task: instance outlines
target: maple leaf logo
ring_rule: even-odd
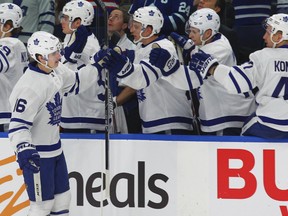
[[[143,89],[139,90],[137,92],[137,97],[139,102],[142,102],[146,100],[146,97],[144,91],[143,93]]]
[[[55,103],[52,102],[48,102],[46,105],[46,107],[50,114],[50,121],[47,123],[53,125],[58,125],[60,124],[61,112],[62,107],[61,98],[59,93],[57,93],[54,98]]]

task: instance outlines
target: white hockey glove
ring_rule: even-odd
[[[17,146],[17,161],[19,165],[20,169],[25,170],[25,169],[29,171],[34,173],[38,173],[40,169],[40,156],[34,145],[27,143],[22,143],[18,145]]]
[[[173,55],[172,55],[165,49],[159,47],[157,48],[153,48],[150,53],[149,58],[149,62],[153,65],[161,70],[163,76],[167,76],[175,72],[180,66],[180,64],[178,58]]]
[[[200,50],[200,51],[192,55],[191,62],[190,60],[189,68],[195,72],[195,73],[200,74],[203,79],[205,79],[207,75],[207,74],[212,66],[216,66],[219,64],[217,60],[218,59],[215,59],[210,55]]]

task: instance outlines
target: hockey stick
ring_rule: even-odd
[[[104,69],[105,77],[105,144],[104,148],[105,168],[105,178],[103,175],[103,177],[102,187],[103,191],[106,185],[106,197],[109,197],[110,193],[109,187],[110,188],[109,182],[110,180],[109,165],[110,167],[109,160],[109,154],[110,132],[111,128],[110,121],[112,115],[113,109],[113,101],[111,92],[110,88],[109,75],[109,71],[106,69]],[[102,11],[104,18],[104,44],[103,49],[107,49],[109,44],[108,39],[108,31],[107,27],[108,23],[108,12],[104,3],[100,0],[93,0],[96,4]],[[103,215],[103,198],[100,207],[101,205],[101,215]]]

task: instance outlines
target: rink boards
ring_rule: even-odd
[[[91,135],[87,136],[65,135],[62,140],[64,151],[68,165],[72,198],[70,212],[70,216],[89,216],[93,215],[116,216],[232,216],[288,216],[288,140],[267,140],[255,138],[233,137],[167,136],[123,135],[111,135],[109,156],[110,168],[108,174],[104,168],[104,136]],[[24,189],[23,178],[18,168],[13,151],[9,144],[6,134],[0,134],[0,216],[26,216],[29,204],[26,193]],[[104,193],[101,186],[103,174],[107,178]]]

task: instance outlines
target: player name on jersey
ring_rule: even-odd
[[[288,72],[288,61],[275,61],[274,64],[275,68],[275,72]]]

